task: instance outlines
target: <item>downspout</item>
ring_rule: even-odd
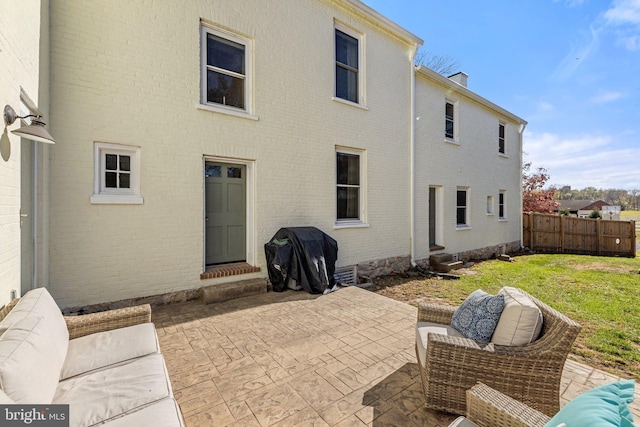
[[[410,262],[412,267],[416,267],[415,256],[415,196],[414,192],[415,184],[415,139],[415,90],[416,92],[415,83],[416,68],[414,65],[414,60],[420,45],[416,42],[410,57],[410,65],[411,69],[410,78],[410,184],[409,188],[410,194]]]
[[[519,161],[520,165],[519,169],[520,195],[520,199],[519,201],[521,209],[520,210],[520,216],[519,220],[520,224],[520,245],[521,249],[524,248],[523,212],[522,213],[523,199],[523,186],[522,177],[523,155],[523,134],[528,123],[524,122],[520,124],[518,131],[520,139],[519,156]]]

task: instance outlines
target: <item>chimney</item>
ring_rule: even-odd
[[[452,75],[448,77],[448,78],[462,86],[467,87],[467,84],[468,76],[466,73],[462,72],[458,72],[458,73]]]

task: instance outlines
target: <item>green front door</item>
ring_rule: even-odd
[[[205,262],[207,266],[212,265],[246,261],[246,165],[230,164],[205,161],[205,235],[206,249]]]

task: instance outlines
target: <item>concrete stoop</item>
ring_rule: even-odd
[[[463,267],[463,261],[454,261],[452,254],[438,254],[436,255],[432,255],[429,257],[430,265],[433,270],[437,272],[446,273],[456,269],[459,269]]]
[[[200,298],[204,304],[208,304],[217,303],[248,296],[266,293],[267,291],[267,283],[265,279],[250,279],[235,282],[212,285],[204,287],[200,289]]]

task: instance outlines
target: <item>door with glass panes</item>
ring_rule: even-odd
[[[206,266],[246,261],[246,165],[206,161],[205,167],[205,255]]]

